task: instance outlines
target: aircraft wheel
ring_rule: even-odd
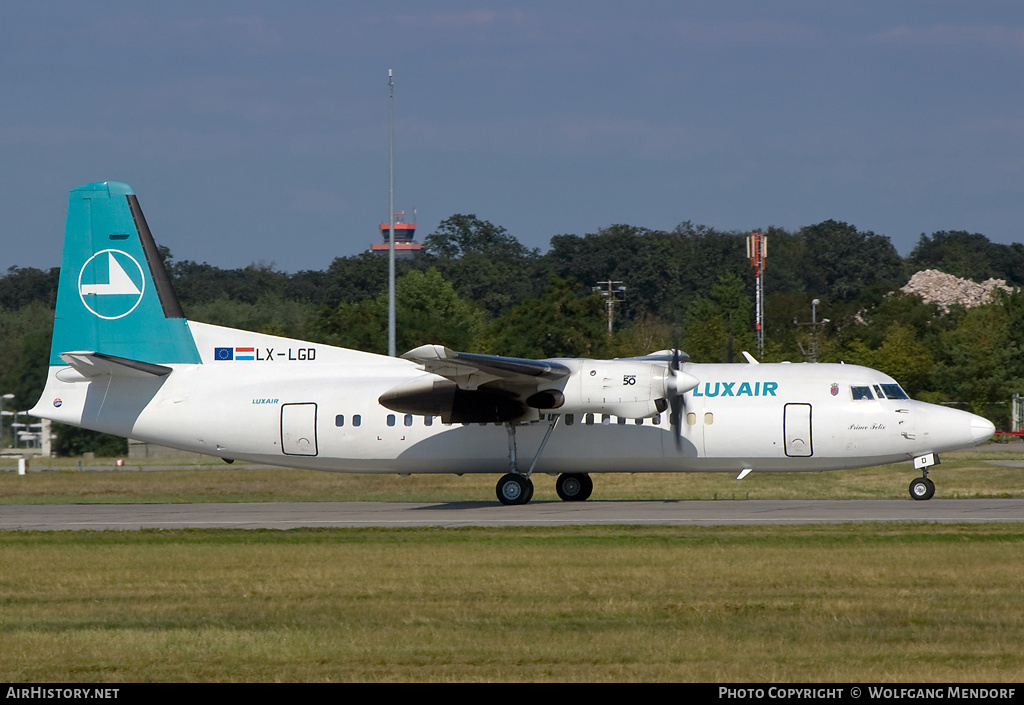
[[[533,484],[530,479],[520,474],[512,473],[508,473],[500,478],[496,487],[496,495],[500,502],[505,505],[516,505],[528,503],[533,494]]]
[[[911,497],[915,500],[928,500],[934,495],[935,487],[934,483],[929,479],[924,477],[914,479],[911,483],[909,489]]]
[[[556,491],[559,497],[564,501],[585,501],[591,495],[593,488],[593,483],[589,475],[582,473],[566,473],[559,475],[556,481]]]

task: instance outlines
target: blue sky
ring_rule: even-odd
[[[259,263],[287,271],[327,268],[333,258],[365,251],[388,216],[388,68],[395,69],[396,208],[417,211],[420,240],[452,213],[471,213],[504,227],[524,244],[545,250],[554,234],[586,234],[619,222],[662,230],[686,221],[737,231],[776,226],[793,230],[831,218],[888,236],[905,256],[923,233],[964,228],[1003,243],[1024,240],[1024,15],[1018,2],[920,0],[841,2],[578,2],[349,1],[341,2],[76,2],[6,3],[0,33],[0,266],[58,266],[69,188],[106,178],[132,183],[158,241],[181,258],[234,268]]]

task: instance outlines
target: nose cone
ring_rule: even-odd
[[[995,427],[988,419],[965,411],[927,404],[922,404],[917,408],[921,411],[918,424],[919,439],[927,451],[942,452],[975,446],[990,439],[995,434]]]
[[[973,414],[971,422],[970,430],[973,443],[976,445],[988,440],[994,435],[995,431],[994,424],[989,420]]]

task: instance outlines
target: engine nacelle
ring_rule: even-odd
[[[556,410],[561,414],[606,414],[624,418],[646,418],[668,410],[671,397],[683,394],[696,386],[697,380],[689,374],[641,359],[602,360],[569,359],[556,361],[570,370],[570,374],[537,387],[518,388],[511,386],[501,389],[485,385],[475,389],[463,389],[450,379],[434,374],[426,374],[398,385],[379,397],[380,404],[391,410],[407,414],[439,416],[444,423],[498,423],[536,419],[543,412]]]
[[[607,414],[627,418],[646,418],[665,411],[668,407],[666,377],[671,374],[667,367],[640,360],[602,360],[576,359],[557,361],[573,369],[570,376],[553,384],[551,390],[542,390],[527,401],[532,406],[531,400],[546,392],[561,391],[562,403],[555,407],[534,407],[539,408],[557,408],[560,413],[594,413]]]
[[[432,375],[426,375],[394,387],[380,397],[378,401],[387,408],[402,413],[439,416],[443,423],[498,423],[520,419],[528,409],[514,394],[497,390],[463,390],[452,381]]]

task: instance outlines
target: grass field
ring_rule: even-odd
[[[803,527],[589,527],[493,529],[330,529],[0,533],[0,680],[10,682],[371,681],[1021,682],[1024,678],[1024,525],[934,525],[889,524]],[[368,477],[216,465],[145,471],[98,462],[87,472],[55,465],[23,477],[0,472],[3,502],[102,502],[317,500],[493,501],[494,477]],[[594,499],[805,498],[904,497],[914,469],[905,465],[810,475],[752,475],[740,481],[724,475],[597,475]],[[1024,470],[991,465],[986,460],[1018,460],[1024,455],[1002,450],[948,455],[933,473],[941,497],[1020,497]],[[540,476],[535,499],[554,499],[553,480]]]
[[[122,468],[115,467],[112,460],[93,460],[79,469],[77,460],[33,460],[29,474],[20,477],[14,472],[0,472],[0,504],[20,503],[149,502],[374,501],[494,501],[495,475],[412,475],[357,475],[225,464],[217,459],[167,461],[129,462]],[[731,474],[594,474],[594,500],[681,499],[908,499],[907,485],[920,474],[908,463],[873,468],[816,473],[753,473],[740,482]],[[946,454],[929,475],[937,484],[936,498],[991,498],[1024,496],[1024,468],[995,465],[989,461],[1021,461],[1024,465],[1024,443],[1019,451],[997,447]],[[535,501],[556,500],[553,477],[535,474]],[[14,470],[17,462],[12,459],[0,460],[0,469]]]
[[[603,527],[532,529],[63,532],[0,533],[0,681],[676,681],[1019,682],[1024,679],[1024,526],[907,526],[660,528]]]

